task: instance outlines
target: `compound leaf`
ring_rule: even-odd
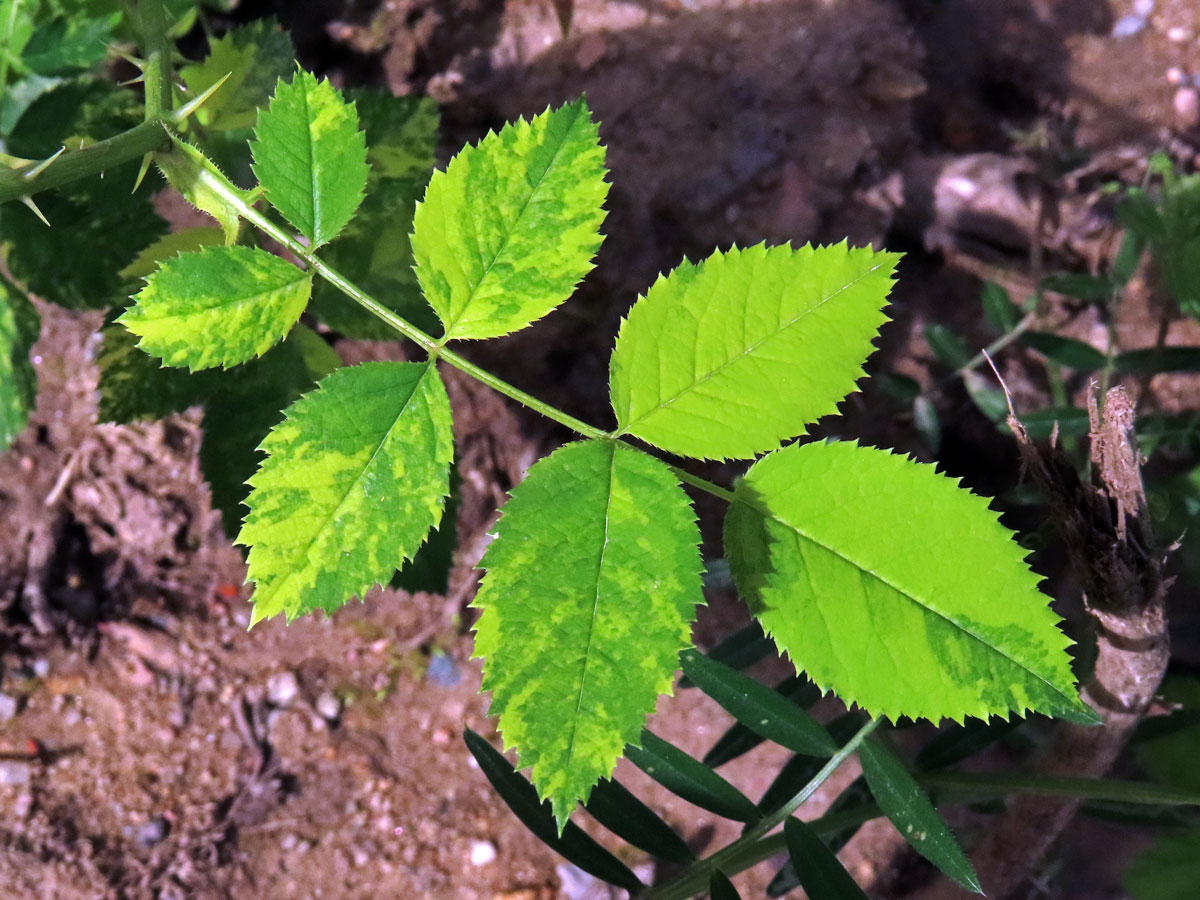
[[[757,246],[715,254],[699,265],[686,262],[656,282],[634,306],[621,327],[611,362],[611,399],[621,434],[631,434],[670,452],[705,458],[750,457],[804,431],[806,425],[833,411],[863,373],[861,366],[872,350],[871,342],[885,318],[883,311],[898,255],[841,245],[826,247]]]
[[[138,348],[163,360],[164,364],[196,370],[237,365],[262,354],[286,335],[304,310],[311,290],[311,276],[288,262],[261,249],[236,246],[214,246],[165,261],[136,296],[135,302],[118,321],[140,337]]]
[[[327,80],[319,80],[300,68],[290,82],[279,81],[269,106],[260,112],[252,145],[253,169],[273,206],[316,247],[331,240],[350,220],[361,201],[368,174],[364,136],[359,129],[356,111]]]
[[[30,302],[0,281],[0,453],[8,448],[16,436],[25,426],[30,411],[34,406],[36,391],[36,374],[29,356],[30,350],[40,333],[40,322],[37,312]]]
[[[963,887],[975,893],[983,893],[974,869],[925,793],[892,750],[877,739],[868,739],[860,745],[858,752],[868,786],[880,807],[907,842],[942,871]]]
[[[1095,723],[1098,717],[1078,698],[1066,648],[1069,644],[1013,537],[983,499],[964,490],[953,480],[907,458],[848,442],[786,447],[758,461],[739,484],[726,519],[725,544],[738,587],[778,646],[821,687],[880,716],[960,719],[1032,710],[1082,723]]]
[[[598,778],[610,776],[627,743],[636,740],[659,694],[670,690],[680,651],[688,642],[695,605],[701,601],[699,539],[694,513],[670,470],[662,462],[613,441],[568,444],[534,465],[505,506],[496,534],[481,563],[488,570],[474,604],[483,610],[476,626],[475,654],[485,658],[483,689],[492,692],[492,713],[498,716],[506,745],[516,747],[542,797],[550,798],[560,829],[578,800],[585,800]]]
[[[225,77],[225,82],[195,113],[196,119],[207,128],[219,131],[248,128],[255,124],[258,107],[266,105],[278,80],[286,76],[294,65],[295,50],[288,35],[275,20],[267,18],[242,25],[210,41],[209,54],[203,61],[182,67],[179,73],[193,96],[198,96]]]
[[[604,152],[585,100],[580,99],[559,109],[510,124],[457,154],[444,171],[435,172],[414,217],[413,247],[421,289],[444,324],[447,339],[489,338],[515,331],[544,316],[569,297],[580,280],[590,271],[601,240],[599,233],[608,186],[605,181]]]
[[[338,370],[286,410],[284,420],[271,431],[261,446],[268,457],[250,481],[249,512],[237,542],[248,547],[248,581],[255,582],[253,622],[284,612],[289,619],[319,608],[330,613],[377,583],[384,583],[413,555],[441,516],[448,491],[448,472],[453,453],[450,408],[443,383],[431,363],[378,362]]]

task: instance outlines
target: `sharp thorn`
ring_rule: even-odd
[[[135,183],[131,191],[131,194],[137,191],[149,169],[152,161],[152,155],[148,153],[143,156],[140,168],[135,180]]]
[[[232,73],[227,73],[223,77],[197,96],[171,114],[172,119],[177,125],[185,120],[201,106],[222,86]]]
[[[36,204],[30,196],[24,196],[20,198],[22,203],[34,213],[40,221],[48,227],[51,227],[49,222],[37,206]]]
[[[50,157],[37,163],[34,167],[21,173],[23,178],[30,181],[39,175],[61,155],[66,149],[64,145]]]
[[[109,51],[122,58],[139,70],[144,70],[146,60],[134,56],[122,49],[112,44],[106,44]]]
[[[123,87],[145,82],[145,76],[144,73],[130,79],[118,83],[118,86]]]

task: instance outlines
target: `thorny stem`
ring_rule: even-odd
[[[677,878],[659,887],[653,888],[640,895],[640,900],[684,900],[706,890],[713,873],[720,870],[724,875],[731,876],[755,864],[775,851],[774,845],[764,854],[764,838],[787,819],[824,784],[837,769],[879,725],[879,720],[870,720],[856,733],[803,788],[781,807],[750,827],[742,836],[711,856],[692,864]]]

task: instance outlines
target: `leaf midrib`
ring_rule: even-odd
[[[689,393],[695,390],[722,371],[755,351],[769,341],[779,336],[808,316],[882,267],[885,263],[879,262],[860,274],[774,330],[693,382],[626,423],[615,435],[619,436],[630,433],[635,425]],[[632,389],[630,395],[630,405],[632,405]]]
[[[395,419],[378,443],[374,451],[344,492],[343,496],[317,529],[313,533],[299,558],[306,558],[316,542],[329,526],[330,522],[340,513],[350,495],[359,484],[367,470],[372,466],[395,429],[400,423],[409,406],[420,390],[427,375],[434,366],[434,361],[426,362],[424,369],[416,381],[410,394],[397,414]],[[276,587],[267,593],[266,600],[270,600],[281,590],[300,574],[305,567],[294,568],[282,581],[276,582]],[[256,592],[256,606],[258,605]]]
[[[609,531],[617,450],[616,445],[609,447],[610,460],[604,517],[604,537],[598,557],[596,569],[596,585],[591,619],[589,623],[588,632],[580,677],[579,688],[567,746],[567,758],[563,769],[569,773],[573,758],[576,741],[577,727],[579,722],[586,682],[596,620],[600,603],[600,585],[609,539]]]
[[[583,108],[583,104],[576,104],[575,115],[565,129],[563,138],[555,150],[545,168],[538,177],[537,181],[523,203],[512,223],[505,233],[500,245],[496,252],[487,263],[478,280],[471,286],[471,290],[457,315],[447,323],[445,329],[446,341],[453,339],[453,329],[461,321],[476,298],[481,287],[486,281],[493,267],[505,252],[513,234],[517,231],[517,227],[532,201],[542,187],[548,174],[554,167],[569,140]]]
[[[1069,702],[1074,699],[1046,678],[970,629],[934,607],[928,605],[915,595],[900,587],[884,576],[854,559],[842,551],[814,537],[799,526],[783,519],[735,493],[734,502],[739,502],[759,514],[778,522],[801,538],[827,551],[868,576],[875,579],[893,590],[928,613],[946,622],[967,636],[1008,661],[1046,685]]]

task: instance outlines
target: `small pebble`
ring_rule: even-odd
[[[1183,84],[1186,77],[1185,72],[1178,66],[1169,68],[1166,72],[1166,79],[1168,83],[1173,86],[1178,86]]]
[[[1120,18],[1115,24],[1111,33],[1112,38],[1120,39],[1132,36],[1138,33],[1144,29],[1146,25],[1146,20],[1142,17],[1134,15],[1127,15]]]
[[[29,763],[15,760],[0,760],[0,785],[18,785],[25,784],[30,781],[32,769]]]
[[[317,697],[315,704],[315,708],[319,715],[329,722],[333,722],[337,720],[341,714],[342,708],[341,702],[332,692],[326,691]]]
[[[1173,99],[1173,107],[1176,115],[1177,123],[1182,129],[1190,129],[1200,124],[1200,91],[1193,87],[1182,87],[1176,90]]]
[[[267,684],[267,697],[270,703],[278,707],[287,707],[297,695],[299,688],[296,676],[291,671],[284,671],[271,676]]]
[[[427,675],[428,679],[440,687],[451,687],[457,684],[461,679],[461,673],[457,665],[451,657],[442,653],[436,653],[431,658],[428,666]]]
[[[17,712],[18,703],[16,698],[6,694],[0,694],[0,723],[6,722],[14,718]]]
[[[495,845],[489,841],[476,840],[471,842],[470,855],[470,861],[473,866],[481,866],[486,865],[494,861],[497,855],[497,851]]]
[[[163,817],[155,817],[140,826],[137,830],[137,842],[146,847],[154,846],[164,840],[170,829],[169,823]]]
[[[1193,36],[1192,32],[1187,28],[1180,26],[1169,28],[1166,35],[1168,40],[1175,43],[1182,43],[1190,41]]]
[[[31,668],[34,676],[40,679],[45,679],[48,675],[50,671],[50,664],[48,660],[44,658],[39,658],[32,661]]]
[[[1149,16],[1154,10],[1156,4],[1154,0],[1134,0],[1132,8],[1134,15],[1144,18]]]

